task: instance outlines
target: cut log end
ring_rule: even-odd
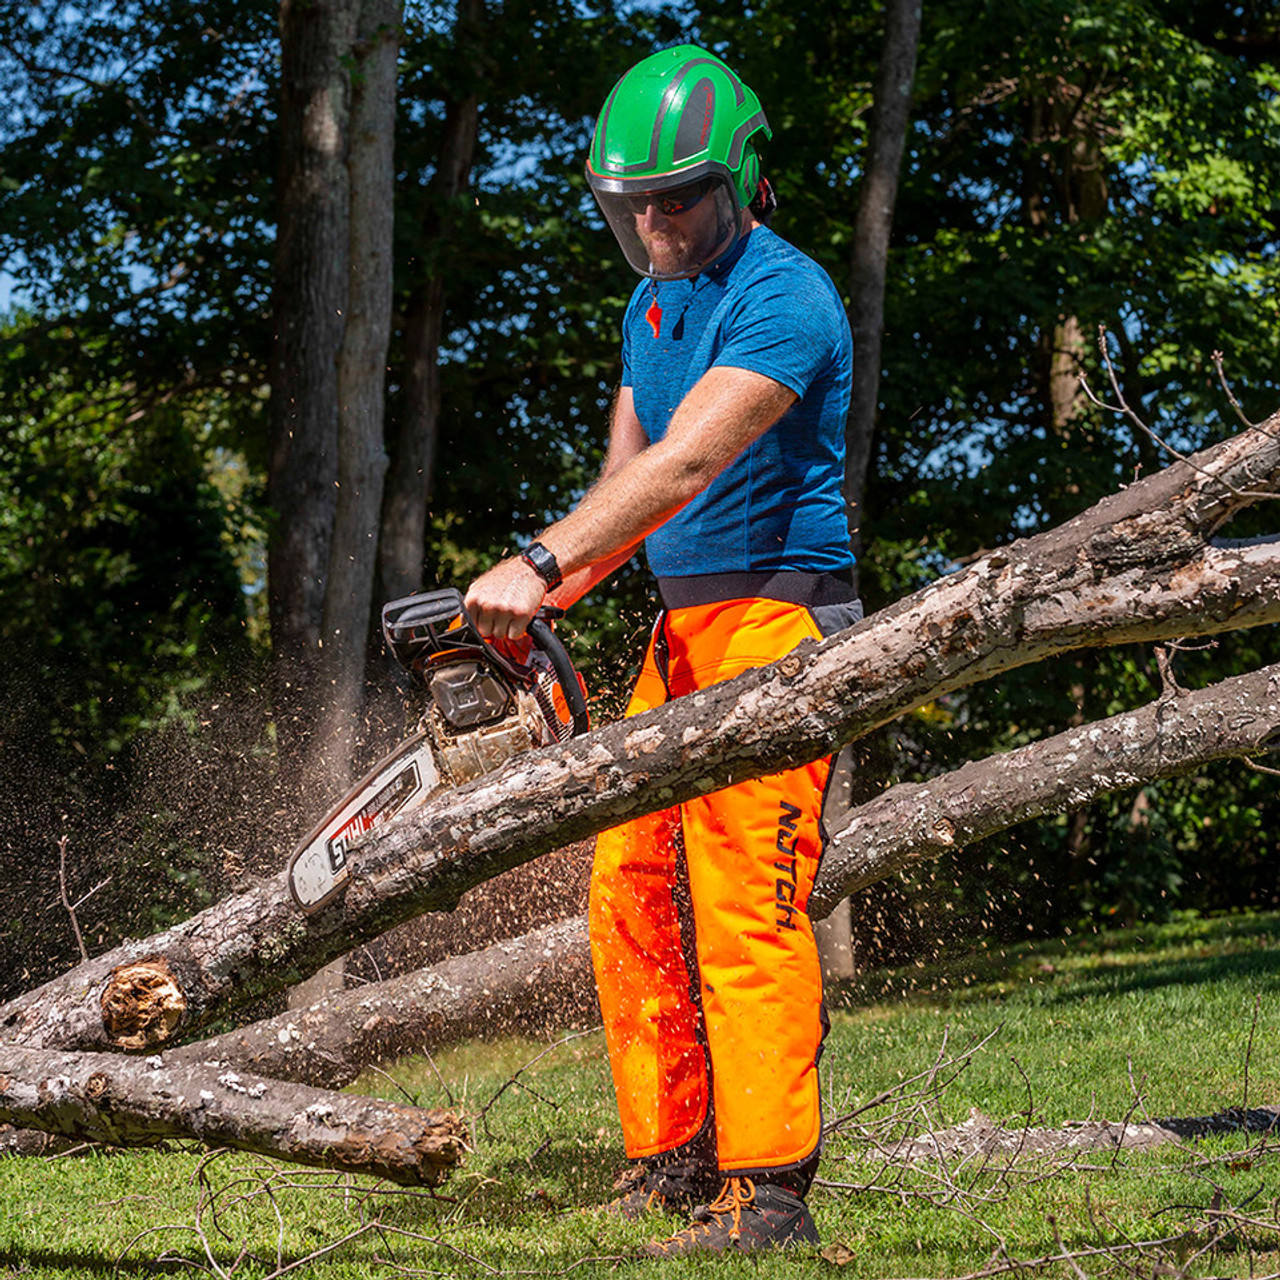
[[[102,996],[101,1008],[104,1031],[111,1042],[122,1049],[133,1050],[152,1048],[166,1043],[176,1032],[188,1004],[177,979],[164,956],[155,956],[141,961],[120,966],[113,970]]]
[[[353,1126],[327,1144],[318,1163],[334,1168],[378,1176],[403,1185],[439,1186],[461,1162],[469,1149],[468,1134],[465,1124],[458,1116],[436,1112],[436,1122],[427,1126],[409,1119],[395,1129],[382,1126]]]

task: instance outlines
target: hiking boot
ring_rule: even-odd
[[[650,1242],[641,1251],[648,1256],[661,1257],[703,1252],[749,1251],[800,1244],[816,1245],[820,1243],[816,1226],[803,1200],[783,1187],[771,1184],[756,1185],[749,1178],[728,1178],[714,1202],[695,1209],[692,1224],[668,1239]]]
[[[695,1183],[684,1177],[670,1171],[638,1165],[625,1171],[615,1182],[615,1189],[624,1193],[604,1206],[606,1212],[629,1221],[635,1221],[651,1213],[665,1213],[679,1216],[689,1213],[697,1203],[700,1194]],[[705,1186],[700,1193],[705,1194]]]

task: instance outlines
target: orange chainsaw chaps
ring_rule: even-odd
[[[821,852],[820,808],[830,762],[826,761],[747,782],[603,832],[597,842],[591,892],[590,927],[592,950],[627,1155],[638,1159],[671,1151],[695,1139],[711,1110],[720,1170],[774,1170],[802,1162],[817,1149],[821,1125],[816,1061],[822,1040],[820,965],[806,908]],[[627,713],[631,715],[777,659],[819,632],[806,608],[770,600],[738,600],[671,611],[660,619]],[[665,684],[658,655],[667,652]]]

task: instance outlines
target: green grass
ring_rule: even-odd
[[[297,1272],[321,1280],[377,1275],[605,1274],[624,1264],[628,1275],[941,1277],[970,1275],[1011,1258],[1028,1263],[1052,1254],[1183,1236],[1145,1256],[1089,1254],[1037,1268],[1049,1276],[1186,1273],[1191,1276],[1267,1276],[1280,1269],[1280,1145],[1246,1134],[1143,1154],[1096,1154],[1009,1168],[952,1167],[944,1180],[928,1165],[908,1173],[879,1159],[850,1131],[828,1142],[820,1178],[872,1190],[815,1189],[811,1201],[827,1251],[657,1264],[627,1258],[660,1224],[623,1224],[595,1211],[624,1163],[601,1036],[595,1032],[548,1045],[519,1039],[474,1042],[361,1079],[358,1091],[465,1109],[473,1118],[476,1150],[436,1198],[227,1154],[209,1160],[199,1151],[97,1153],[51,1160],[0,1160],[0,1276],[100,1277],[186,1270],[181,1258],[244,1280],[260,1280],[330,1244],[339,1247]],[[1276,1052],[1280,916],[1248,916],[1179,924],[962,956],[943,966],[876,973],[831,993],[833,1028],[821,1066],[829,1121],[951,1059],[922,1110],[898,1105],[897,1133],[959,1123],[975,1108],[1008,1126],[1057,1126],[1072,1120],[1204,1115],[1235,1105],[1280,1103],[1280,1060]],[[893,1132],[890,1103],[858,1117]],[[1251,1220],[1247,1227],[1222,1219],[1237,1209]],[[1216,1213],[1220,1240],[1212,1248],[1209,1221]]]

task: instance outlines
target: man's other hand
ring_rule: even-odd
[[[546,597],[546,585],[538,574],[520,558],[513,557],[503,561],[474,581],[465,594],[465,605],[481,634],[490,639],[519,639],[525,636],[528,626]]]

